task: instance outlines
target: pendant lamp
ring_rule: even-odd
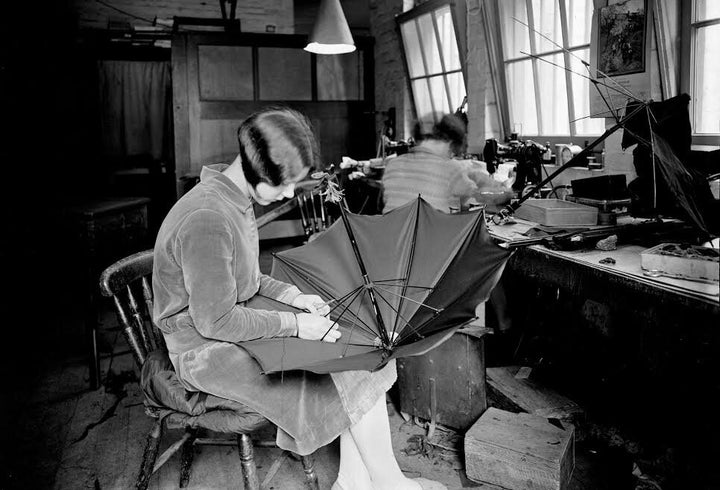
[[[348,25],[339,0],[321,0],[321,2],[316,20],[305,50],[317,54],[340,54],[353,52],[356,48]]]

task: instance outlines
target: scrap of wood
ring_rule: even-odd
[[[535,382],[528,378],[516,377],[521,368],[516,366],[486,368],[486,381],[490,387],[525,412],[535,415],[548,418],[555,418],[563,420],[571,420],[583,413],[582,408],[575,402],[554,391]]]
[[[287,451],[282,450],[279,456],[275,459],[268,471],[260,486],[261,490],[266,490],[269,486],[272,479],[279,470],[282,465],[287,457]]]

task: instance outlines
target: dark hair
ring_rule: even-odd
[[[243,171],[249,184],[254,187],[263,181],[276,187],[296,178],[304,168],[314,168],[319,158],[319,148],[309,120],[301,113],[290,108],[272,107],[255,112],[241,124],[237,132]]]
[[[466,123],[459,117],[453,114],[444,114],[431,128],[429,131],[425,130],[422,121],[417,121],[414,126],[413,131],[413,137],[417,143],[427,139],[433,139],[450,143],[453,150],[457,152],[464,147],[466,140]],[[438,119],[439,114],[436,114],[434,120]],[[427,117],[423,119],[434,119]]]

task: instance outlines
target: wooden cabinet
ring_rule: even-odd
[[[82,283],[83,292],[85,332],[89,351],[90,369],[90,384],[94,390],[100,385],[99,355],[97,343],[98,307],[99,292],[98,287],[99,276],[106,267],[121,258],[152,246],[148,230],[148,205],[150,199],[142,197],[100,199],[81,203],[67,207],[64,211],[66,227],[70,234],[74,254],[78,259],[74,268],[85,277]]]
[[[302,35],[241,33],[177,33],[172,43],[173,113],[174,117],[175,157],[178,196],[186,190],[182,179],[199,175],[202,166],[215,163],[230,163],[238,153],[237,128],[244,119],[263,107],[277,105],[289,106],[302,112],[309,118],[319,139],[322,165],[338,164],[344,154],[359,158],[371,158],[376,152],[375,136],[373,38],[355,36],[357,51],[349,54],[318,56],[303,50],[308,38]]]

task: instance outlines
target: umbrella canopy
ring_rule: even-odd
[[[275,255],[272,274],[275,278],[294,284],[306,293],[319,294],[331,307],[330,317],[338,323],[342,335],[338,343],[331,343],[284,338],[249,341],[241,344],[256,358],[265,372],[301,369],[321,373],[349,370],[373,370],[381,367],[391,359],[425,353],[451,336],[461,326],[475,319],[475,305],[486,300],[499,278],[511,253],[494,243],[486,228],[482,211],[459,214],[448,214],[438,211],[419,198],[385,215],[369,216],[346,213],[324,233],[308,244]],[[253,308],[293,311],[291,307],[266,298],[257,298],[246,305]]]

